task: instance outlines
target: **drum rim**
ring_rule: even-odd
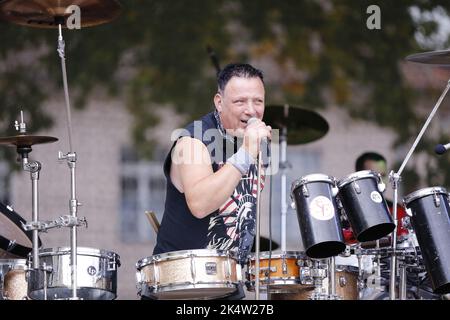
[[[298,179],[293,181],[291,185],[291,195],[294,191],[294,190],[301,186],[305,184],[316,182],[323,182],[328,183],[334,185],[336,184],[336,178],[333,176],[328,175],[320,173],[312,173],[314,174],[309,174],[302,177]],[[313,178],[312,180],[310,179]]]
[[[156,296],[160,293],[174,292],[174,289],[179,290],[191,289],[196,288],[200,289],[211,288],[224,288],[235,289],[239,286],[239,282],[222,281],[218,281],[214,282],[189,283],[182,283],[176,284],[172,283],[154,286],[146,282],[141,283],[141,285],[146,286],[148,291]],[[229,295],[231,293],[225,293],[224,295],[214,296],[210,296],[211,299]],[[233,291],[230,292],[233,293]]]
[[[115,258],[116,260],[120,260],[120,256],[116,253],[108,250],[89,247],[85,247],[77,246],[77,255],[84,255],[100,257]],[[70,254],[71,250],[71,247],[63,246],[65,247],[56,247],[44,248],[39,250],[39,257],[62,255]]]
[[[409,194],[403,198],[403,203],[407,206],[413,201],[424,197],[434,193],[440,194],[444,194],[448,195],[447,191],[444,187],[440,186],[436,186],[432,187],[429,187],[417,190]]]
[[[356,266],[341,264],[336,264],[335,266],[335,270],[338,272],[348,271],[353,272],[358,272],[359,270],[360,269]]]
[[[299,251],[284,251],[280,252],[274,252],[270,255],[270,259],[277,259],[285,257],[286,258],[307,258],[305,252]],[[262,258],[269,259],[269,255],[270,251],[263,251],[265,252],[260,252],[260,257],[259,255],[260,260]],[[251,260],[256,260],[255,253],[253,253],[248,256],[250,261]]]
[[[26,267],[27,265],[27,259],[0,259],[0,266],[22,266]]]
[[[32,246],[32,231],[27,231],[23,230],[23,225],[28,222],[23,218],[9,206],[4,204],[0,202],[0,214],[2,214],[6,217],[17,227],[21,230],[30,241]],[[5,251],[14,255],[21,257],[25,257],[31,252],[32,248],[16,242],[12,249],[8,250],[12,240],[8,239],[0,234],[0,248]],[[40,237],[39,236],[38,241],[39,248],[42,244]]]
[[[350,174],[338,181],[338,188],[341,188],[348,184],[360,179],[369,178],[373,178],[376,180],[378,180],[379,173],[375,171],[371,170],[362,170]]]
[[[188,258],[192,256],[199,257],[228,257],[236,260],[236,254],[233,252],[228,250],[206,249],[192,249],[190,250],[184,250],[172,251],[158,254],[146,257],[139,260],[136,264],[136,268],[139,270],[144,267],[154,262],[168,261],[178,259],[184,258]]]

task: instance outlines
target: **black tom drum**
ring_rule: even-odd
[[[441,294],[450,293],[450,239],[449,196],[445,188],[441,187],[432,187],[416,191],[406,196],[403,201],[407,209],[407,213],[412,214],[411,221],[423,258],[425,266],[430,277],[434,293]]]
[[[321,259],[330,257],[338,254],[345,250],[346,246],[344,242],[339,216],[335,199],[337,192],[336,179],[327,175],[321,174],[310,174],[297,180],[292,183],[291,192],[291,197],[295,204],[301,234],[306,255],[311,258]]]

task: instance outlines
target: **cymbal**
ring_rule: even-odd
[[[117,18],[121,10],[121,4],[116,0],[3,0],[0,4],[0,18],[13,23],[20,25],[41,28],[58,28],[60,23],[63,27],[67,27],[66,23],[73,13],[72,10],[66,13],[66,9],[73,4],[80,8],[80,27],[89,27],[109,22]]]
[[[408,61],[419,63],[429,64],[442,65],[450,65],[450,50],[442,50],[440,51],[434,51],[414,54],[410,55],[405,58]]]
[[[303,109],[289,105],[269,105],[265,107],[263,120],[266,124],[270,125],[273,129],[277,129],[281,130],[283,127],[287,127],[287,143],[290,145],[303,144],[318,140],[324,136],[329,131],[329,126],[326,120],[320,115],[314,111]]]
[[[270,241],[269,239],[264,237],[260,237],[260,252],[263,251],[269,251],[270,249]],[[279,248],[279,244],[272,240],[272,250],[277,250],[275,249]],[[251,252],[255,252],[256,241],[256,237],[255,239],[251,250]]]
[[[46,136],[21,135],[16,135],[18,136],[13,136],[0,138],[0,145],[5,145],[21,147],[27,147],[31,146],[35,144],[39,144],[50,143],[58,141],[58,139],[54,137]]]

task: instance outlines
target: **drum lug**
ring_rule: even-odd
[[[154,261],[153,265],[153,269],[154,273],[153,271],[154,281],[154,285],[157,286],[160,284],[160,277],[159,270],[156,266],[156,264]]]
[[[440,202],[441,202],[437,193],[436,192],[436,191],[433,192],[433,196],[434,202],[436,207],[440,207]]]
[[[290,205],[292,209],[296,210],[294,209],[296,209],[296,205],[294,201],[292,201]]]
[[[302,187],[302,192],[305,197],[309,197],[309,193],[307,188],[305,183]]]
[[[382,193],[386,190],[386,186],[382,179],[382,177],[380,173],[376,172],[376,174],[378,179],[377,188],[378,186],[378,190],[381,194]]]
[[[347,285],[347,281],[345,277],[341,276],[339,278],[339,283],[340,287],[345,287]]]
[[[335,197],[336,197],[339,191],[338,187],[334,186],[331,188],[332,192],[332,196]]]
[[[353,186],[355,191],[357,191],[355,192],[359,194],[361,193],[361,189],[357,182],[355,180]]]
[[[300,268],[300,283],[303,285],[309,285],[313,284],[313,279],[311,273],[311,269],[308,267],[302,267],[304,268]]]
[[[195,264],[194,255],[191,254],[190,256],[191,260],[190,259],[191,273],[192,279],[195,284],[196,280],[196,268]]]
[[[136,285],[137,289],[140,289],[140,287],[143,282],[142,275],[140,271],[139,271],[135,273],[135,277],[137,285],[137,287]]]

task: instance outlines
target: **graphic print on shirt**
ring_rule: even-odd
[[[219,209],[217,214],[210,219],[207,237],[208,247],[210,249],[238,251],[239,257],[239,261],[244,262],[252,247],[256,229],[255,229],[257,186],[257,169],[255,165],[251,165],[248,175],[243,176],[232,194]],[[261,174],[261,191],[264,186],[264,173]],[[223,166],[223,163],[218,166]]]

